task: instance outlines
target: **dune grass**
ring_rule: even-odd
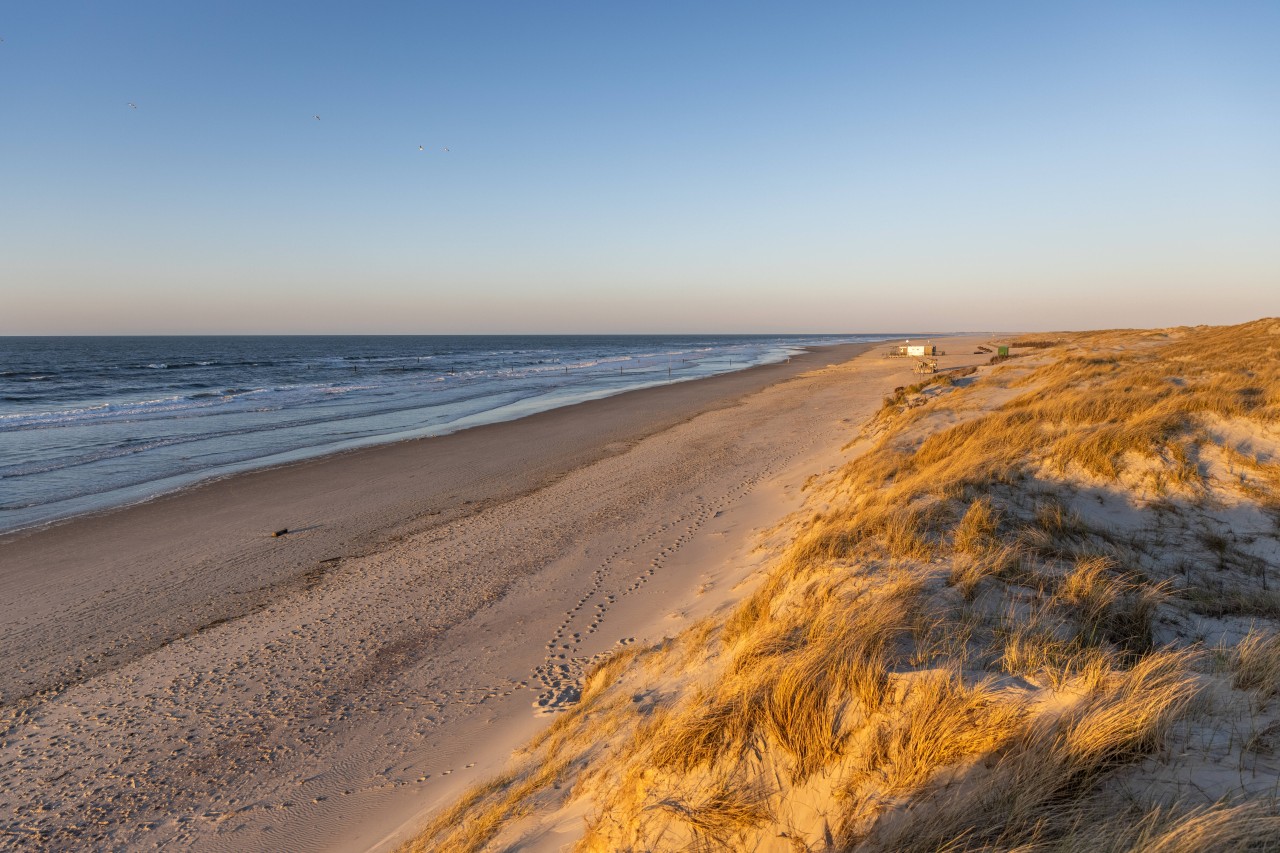
[[[1237,689],[1257,691],[1264,699],[1280,695],[1280,632],[1260,632],[1255,630],[1250,632],[1236,647],[1234,653],[1234,685]]]
[[[868,850],[1256,850],[1280,837],[1276,801],[1252,786],[1183,785],[1196,732],[1258,728],[1280,714],[1280,595],[1273,588],[1280,523],[1224,535],[1222,513],[1247,510],[1264,519],[1280,505],[1280,462],[1264,448],[1280,427],[1280,321],[1264,320],[1238,327],[1072,334],[1021,342],[1023,358],[982,369],[963,385],[939,378],[897,392],[874,419],[869,451],[811,488],[813,507],[793,520],[793,542],[752,595],[724,615],[698,625],[664,645],[614,658],[586,679],[582,703],[529,746],[510,773],[475,789],[436,818],[413,849],[519,849],[519,818],[578,797],[592,804],[577,850]],[[1222,674],[1207,663],[1198,639],[1211,631],[1237,636]],[[1234,736],[1225,747],[1200,753],[1203,765],[1238,760],[1242,747]],[[1257,446],[1238,446],[1225,435],[1259,435]]]
[[[1069,823],[1083,812],[1088,795],[1108,771],[1151,754],[1161,746],[1175,720],[1196,691],[1185,654],[1165,653],[1149,656],[1130,670],[1114,674],[1098,689],[1064,712],[1032,715],[1022,727],[1012,731],[985,715],[977,717],[982,722],[946,732],[947,740],[964,740],[990,728],[995,739],[1004,733],[1004,741],[986,766],[972,768],[962,782],[922,791],[903,807],[889,812],[864,831],[852,826],[843,847],[879,850],[1004,849],[1030,842],[1044,833],[1046,820]],[[920,768],[927,778],[954,756],[943,750]],[[935,730],[936,721],[926,720],[909,728],[923,733]]]

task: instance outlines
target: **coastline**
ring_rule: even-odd
[[[675,605],[711,584],[726,595],[733,584],[704,578],[705,568],[738,553],[737,572],[750,566],[755,529],[776,523],[821,451],[829,456],[850,419],[874,408],[905,366],[852,358],[877,344],[820,348],[784,363],[636,391],[439,437],[406,441],[228,477],[138,505],[0,538],[9,603],[0,614],[0,633],[12,665],[2,693],[16,739],[49,745],[44,763],[98,757],[44,794],[72,810],[105,810],[109,843],[177,842],[203,849],[298,849],[367,845],[442,797],[467,775],[440,765],[467,757],[480,773],[546,721],[527,709],[571,701],[576,674],[635,630],[661,631]],[[111,782],[100,803],[84,803],[77,786],[132,766],[147,768],[126,792]],[[6,786],[20,796],[41,764],[11,756]],[[120,823],[120,815],[155,815],[163,802],[166,818],[140,830]],[[102,741],[125,729],[142,733],[134,743]],[[107,721],[87,729],[80,720],[89,708]],[[849,364],[871,365],[873,377],[847,374]],[[44,735],[22,722],[39,714]],[[171,755],[143,761],[138,748]],[[282,526],[297,531],[277,540],[269,534]],[[296,803],[285,789],[310,795]],[[247,747],[271,743],[265,755]]]
[[[336,434],[319,443],[267,452],[251,459],[224,462],[203,469],[158,475],[144,482],[119,484],[99,492],[66,496],[50,502],[13,506],[0,511],[0,535],[19,533],[148,502],[231,476],[262,471],[373,447],[461,432],[466,429],[518,420],[534,414],[648,388],[717,377],[722,374],[687,375],[683,369],[664,376],[650,366],[636,364],[627,374],[641,379],[630,387],[620,388],[608,386],[546,388],[483,410],[455,415],[441,423],[433,423],[435,411],[449,408],[448,401],[419,410],[426,422],[415,425],[400,424],[377,433],[340,437]],[[790,360],[790,356],[774,353],[756,364],[723,372],[731,373]],[[826,347],[819,345],[798,346],[800,352]],[[875,341],[855,341],[859,345]]]
[[[607,398],[665,387],[676,383],[705,381],[791,362],[790,357],[781,362],[768,362],[723,373],[700,377],[684,377],[647,384],[623,390],[601,390],[577,400],[543,408],[526,406],[526,400],[467,416],[439,432],[424,434],[391,433],[284,452],[200,474],[165,478],[133,487],[139,494],[148,489],[160,489],[143,496],[22,525],[0,530],[0,543],[49,528],[86,519],[112,514],[175,496],[185,492],[244,475],[259,474],[344,456],[353,453],[442,438],[473,429],[511,423],[558,410],[596,402]],[[800,356],[831,349],[833,347],[805,347]],[[835,346],[874,346],[881,341],[832,345]],[[504,413],[509,409],[529,409],[515,413]]]

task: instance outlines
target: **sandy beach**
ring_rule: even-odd
[[[618,646],[659,640],[743,593],[741,583],[760,565],[760,535],[798,505],[806,478],[840,463],[849,430],[877,409],[886,393],[911,379],[909,363],[881,358],[879,345],[852,345],[816,350],[781,364],[621,395],[447,436],[390,445],[220,480],[144,504],[0,539],[0,630],[7,666],[0,679],[3,770],[0,776],[1,845],[50,849],[181,847],[200,850],[380,850],[410,833],[426,812],[502,764],[559,708],[574,701],[583,669]],[[952,339],[947,348],[968,354],[972,342]]]

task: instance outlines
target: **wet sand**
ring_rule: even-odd
[[[782,364],[628,393],[452,435],[372,448],[216,481],[140,505],[0,538],[0,646],[6,666],[0,672],[0,844],[66,849],[175,845],[198,850],[367,850],[392,843],[424,810],[500,764],[562,704],[573,701],[583,668],[621,644],[658,638],[726,599],[757,562],[756,535],[798,502],[799,486],[816,463],[825,467],[888,390],[909,380],[909,365],[879,357],[875,344],[818,349]],[[871,348],[869,356],[827,369]]]

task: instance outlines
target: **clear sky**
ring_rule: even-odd
[[[1280,2],[880,3],[540,2],[5,2],[0,14],[0,334],[155,333],[782,332],[1087,328],[1233,322],[1280,313]]]

